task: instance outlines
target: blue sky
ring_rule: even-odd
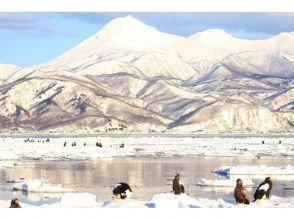
[[[294,31],[294,13],[241,13],[233,12],[227,13],[223,12],[213,13],[200,12],[194,13],[173,13],[169,12],[161,13],[156,12],[148,13],[127,13],[118,12],[114,13],[0,13],[0,63],[11,63],[23,67],[37,64],[48,61],[60,55],[100,30],[109,21],[117,17],[130,15],[147,24],[155,27],[161,31],[186,37],[199,31],[211,28],[218,28],[222,29],[236,37],[248,39],[265,39],[282,32],[289,32]]]

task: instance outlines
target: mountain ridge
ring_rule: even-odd
[[[294,33],[283,34],[264,40],[247,40],[235,38],[221,30],[208,30],[186,38],[164,33],[129,16],[127,17],[114,19],[98,32],[62,55],[48,62],[32,67],[16,69],[9,73],[2,68],[7,76],[0,86],[0,130],[34,131],[107,133],[111,132],[132,133],[196,133],[200,132],[211,133],[235,132],[246,133],[292,133],[294,129],[294,99],[292,94],[294,85]]]

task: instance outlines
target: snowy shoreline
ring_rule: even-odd
[[[91,133],[93,132],[88,133],[78,132],[76,133],[72,132],[68,133],[50,132],[32,132],[34,133],[26,132],[13,132],[9,133],[0,133],[0,138],[14,137],[17,138],[31,138],[29,137],[38,138],[46,138],[50,137],[52,138],[57,137],[55,138],[62,137],[118,137],[123,137],[121,138],[128,137],[192,137],[196,138],[207,137],[221,137],[238,138],[255,137],[259,138],[260,137],[266,137],[264,138],[273,137],[271,138],[285,137],[294,138],[294,133],[240,133],[236,132],[224,133],[171,133],[109,133]]]

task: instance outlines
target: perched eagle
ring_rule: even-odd
[[[270,177],[267,177],[258,187],[254,195],[254,201],[258,200],[263,198],[264,194],[268,200],[272,187],[272,181]]]
[[[112,192],[113,192],[113,195],[118,198],[123,199],[130,198],[131,196],[132,191],[130,187],[127,183],[126,183],[121,182],[116,185],[115,186]]]
[[[234,192],[234,197],[237,203],[250,204],[248,195],[248,191],[243,187],[243,183],[241,179],[237,179],[236,182],[236,186]]]
[[[182,183],[180,179],[180,174],[176,172],[175,173],[173,183],[173,188],[174,194],[178,195],[182,193],[185,193],[184,185]]]

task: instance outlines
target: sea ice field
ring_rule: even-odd
[[[194,208],[203,207],[223,208],[242,207],[242,205],[236,205],[233,195],[235,180],[241,177],[252,201],[255,188],[268,176],[272,176],[274,185],[270,199],[254,203],[247,207],[294,207],[294,193],[294,137],[290,135],[264,136],[225,136],[126,136],[117,137],[105,136],[72,136],[68,137],[56,136],[36,136],[0,137],[0,207],[8,207],[11,198],[19,198],[23,207],[90,207],[105,208],[118,207],[149,208],[172,207]],[[122,181],[129,183],[133,190],[133,195],[131,199],[123,200],[112,199],[112,189],[115,184]],[[181,179],[185,186],[186,192],[178,197],[171,193],[173,174],[176,170],[181,173]]]

